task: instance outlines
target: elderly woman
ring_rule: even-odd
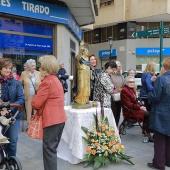
[[[96,80],[94,88],[94,95],[93,100],[96,101],[101,102],[101,106],[102,105],[104,106],[102,107],[111,108],[111,96],[114,92],[114,86],[111,80],[111,79],[110,75],[115,71],[117,66],[115,62],[114,61],[110,61],[105,64],[105,70],[104,70],[99,74],[97,79]]]
[[[58,73],[56,75],[62,84],[64,90],[64,94],[66,92],[68,92],[68,85],[66,80],[70,77],[69,76],[66,71],[64,67],[64,65],[63,61],[59,61],[59,68],[60,66]]]
[[[97,69],[95,68],[97,65],[97,61],[98,61],[96,56],[93,54],[89,56],[90,68],[91,72],[90,81],[90,85],[91,91],[89,100],[93,101],[93,95],[95,82],[98,76],[98,75],[101,71],[101,69]]]
[[[136,73],[135,70],[131,69],[129,69],[127,73],[127,76],[131,76],[135,77]]]
[[[122,74],[122,67],[120,62],[118,61],[116,61],[116,65],[117,65],[116,71],[111,74],[112,83],[116,86],[115,94],[116,93],[120,93],[122,88],[124,85],[124,78]],[[111,103],[111,108],[115,118],[116,124],[118,127],[120,117],[121,109],[121,101],[116,101],[112,100]]]
[[[163,66],[161,70],[160,76],[158,76],[151,91],[148,94],[148,101],[152,103],[151,107],[150,118],[150,128],[154,130],[154,156],[153,161],[152,163],[148,163],[148,167],[158,169],[165,170],[165,166],[166,166],[170,167],[170,58],[167,58],[163,60]]]
[[[133,117],[137,118],[146,125],[146,136],[149,137],[149,141],[152,141],[152,139],[149,132],[149,112],[147,112],[146,107],[145,107],[140,103],[137,100],[136,92],[134,88],[135,83],[134,78],[133,76],[128,76],[125,81],[126,83],[122,89],[121,94],[121,101],[124,107],[123,108],[123,116],[126,117]],[[129,111],[132,110],[133,110],[133,113]]]
[[[41,83],[39,89],[37,93],[34,97],[32,101],[32,105],[35,110],[42,110],[42,114],[43,136],[43,154],[44,166],[44,170],[57,170],[57,149],[62,133],[65,123],[66,119],[67,121],[66,115],[64,109],[64,95],[63,88],[60,82],[56,76],[55,76],[58,71],[59,67],[57,59],[53,56],[44,56],[39,59],[40,64],[40,68],[39,69],[42,77],[44,78]]]
[[[32,108],[31,103],[33,97],[36,93],[41,82],[41,77],[40,72],[35,70],[36,68],[36,64],[35,60],[31,59],[30,59],[28,60],[27,60],[26,64],[27,70],[23,71],[21,75],[20,82],[21,80],[24,89],[25,99],[25,103],[27,118],[27,125],[29,124],[32,112]]]
[[[12,68],[12,63],[11,59],[7,58],[0,58],[0,88],[1,94],[0,92],[0,97],[3,102],[8,102],[23,105],[24,103],[24,96],[22,88],[21,82],[15,80],[11,72]],[[9,158],[11,156],[16,156],[17,147],[18,135],[18,131],[20,124],[20,119],[22,115],[22,112],[20,112],[17,116],[15,121],[10,127],[6,133],[6,137],[9,138],[10,143],[8,145],[7,143],[6,152]],[[11,108],[12,112],[12,115],[14,115],[17,109],[15,108]]]

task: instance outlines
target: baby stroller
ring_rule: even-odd
[[[3,142],[0,142],[0,170],[22,170],[22,167],[20,162],[18,158],[14,156],[9,157],[5,154],[4,147],[5,145],[9,143],[9,141],[7,140]],[[14,116],[10,116],[10,120],[9,125],[7,125],[3,134],[5,134],[8,129],[12,123],[15,119],[17,115],[21,109],[21,105],[17,104],[2,103],[0,106],[0,109],[5,108],[8,110],[10,110],[10,107],[16,107],[17,109],[17,111]]]
[[[144,134],[143,141],[144,143],[148,143],[149,141],[149,137],[147,137],[146,127],[147,127],[146,123],[139,118],[135,116],[134,110],[132,109],[127,108],[125,105],[124,106],[122,102],[122,108],[128,110],[129,114],[128,116],[126,115],[123,120],[119,127],[119,132],[121,135],[125,135],[126,133],[126,129],[128,129],[134,126],[140,126],[141,129],[143,134]],[[143,106],[144,104],[143,99],[146,99],[146,95],[145,97],[141,98],[142,97],[138,98],[138,102],[142,104]],[[147,121],[149,121],[149,116],[148,116],[147,120],[148,119]]]

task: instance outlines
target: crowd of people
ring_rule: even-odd
[[[135,117],[145,125],[146,134],[148,137],[150,142],[154,142],[154,153],[153,162],[148,163],[148,167],[165,170],[165,166],[170,166],[170,113],[170,58],[164,59],[160,73],[158,77],[155,76],[156,70],[156,62],[149,62],[143,72],[141,80],[142,86],[140,93],[138,93],[135,84],[135,70],[129,68],[128,75],[125,79],[122,75],[122,64],[118,61],[110,61],[105,64],[103,69],[98,69],[98,58],[93,54],[88,56],[89,64],[83,60],[83,68],[79,73],[84,79],[90,76],[90,89],[80,89],[75,101],[80,101],[85,102],[89,100],[100,102],[103,107],[111,109],[117,126],[119,126],[121,111],[122,110],[124,117],[131,116],[129,110],[133,110]],[[11,59],[5,58],[0,58],[0,96],[2,101],[25,105],[27,120],[27,126],[29,126],[31,115],[43,109],[42,117],[43,129],[43,151],[44,169],[56,170],[57,166],[57,149],[67,117],[64,110],[64,93],[68,92],[68,87],[67,80],[69,77],[64,67],[64,61],[58,61],[53,55],[47,55],[39,58],[39,72],[36,68],[36,61],[32,59],[27,60],[24,66],[21,76],[17,75],[16,66],[13,64]],[[22,112],[20,112],[13,123],[8,130],[6,134],[10,141],[6,148],[7,155],[12,156],[16,155],[19,125]],[[114,94],[120,94],[120,100],[114,100]],[[138,97],[144,97],[144,105],[138,101]],[[12,115],[16,112],[16,108],[11,108]],[[84,73],[85,69],[87,69],[89,74]],[[154,136],[151,136],[150,132],[154,132]]]

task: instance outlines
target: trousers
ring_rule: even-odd
[[[44,166],[44,170],[57,170],[57,148],[60,141],[63,130],[65,123],[60,123],[62,124],[59,124],[47,127],[43,129],[43,158]]]
[[[119,123],[121,110],[122,106],[121,101],[113,102],[115,101],[111,100],[111,107],[115,120],[117,127]]]
[[[163,134],[156,131],[154,133],[154,154],[153,163],[156,168],[163,170],[165,170],[165,165],[170,167],[170,136],[167,136]]]
[[[5,151],[9,158],[11,156],[16,156],[17,148],[18,137],[18,133],[20,125],[20,119],[15,119],[17,120],[13,123],[15,124],[12,124],[4,135],[8,138],[9,138],[9,141],[10,143],[6,145],[5,150]]]

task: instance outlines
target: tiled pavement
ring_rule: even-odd
[[[143,136],[139,127],[134,127],[130,129],[127,129],[127,134],[123,136],[122,137],[122,143],[125,145],[126,153],[134,158],[131,160],[136,164],[132,166],[125,162],[118,164],[113,163],[109,166],[100,168],[100,170],[149,170],[146,165],[149,162],[151,162],[153,155],[153,143],[144,143],[142,142]],[[31,139],[27,136],[25,132],[21,132],[21,129],[19,134],[18,149],[18,154],[17,156],[21,162],[23,169],[24,170],[43,170],[42,149],[42,142],[38,140]],[[78,165],[73,165],[68,162],[58,158],[58,170],[93,170],[93,169],[92,165],[89,166],[85,168],[83,167],[83,163],[77,164]],[[170,168],[166,168],[166,170],[170,170]]]

